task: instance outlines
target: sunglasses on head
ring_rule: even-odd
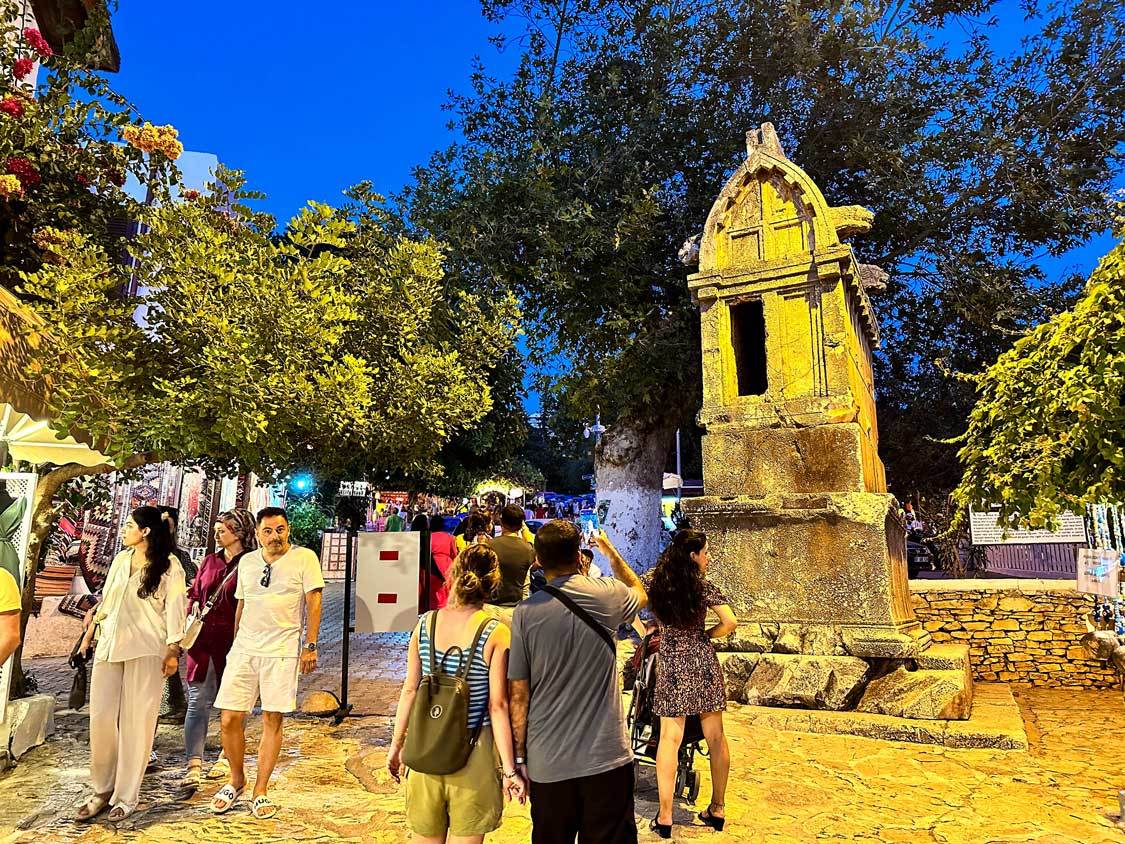
[[[268,588],[271,582],[272,570],[272,563],[266,563],[263,572],[263,576],[260,581],[260,585],[264,588]]]

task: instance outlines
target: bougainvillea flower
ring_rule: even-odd
[[[23,30],[24,38],[33,49],[43,57],[49,57],[53,55],[53,50],[42,35],[39,30],[30,27]]]
[[[25,112],[25,107],[23,103],[19,98],[12,96],[8,96],[0,100],[0,111],[12,117],[19,118],[23,116]]]
[[[77,173],[75,177],[77,183],[84,187],[89,187],[91,183],[90,179],[85,175],[81,173]]]
[[[158,152],[170,160],[175,160],[183,153],[183,145],[178,140],[178,132],[172,125],[156,126],[146,121],[142,126],[133,125],[122,128],[122,135],[126,142],[136,148],[149,153]]]
[[[13,74],[18,79],[23,79],[29,75],[34,68],[35,63],[34,60],[28,57],[23,57],[16,60],[13,65]]]
[[[38,183],[40,180],[40,174],[33,164],[27,158],[21,157],[8,157],[5,162],[5,167],[7,172],[17,177],[21,184],[25,188]]]
[[[185,200],[189,201],[193,201],[199,198],[201,195],[199,191],[194,189],[189,189],[184,191],[182,195]]]
[[[22,184],[16,176],[8,174],[0,174],[0,195],[6,198],[22,195],[23,189]]]

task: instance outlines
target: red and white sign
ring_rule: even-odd
[[[420,554],[420,535],[415,532],[366,532],[358,534],[358,553],[356,565],[355,633],[410,632],[417,622]]]

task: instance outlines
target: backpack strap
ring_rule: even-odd
[[[436,649],[435,642],[436,624],[437,620],[436,615],[436,611],[431,610],[428,614],[429,618],[428,644],[429,654],[429,674],[432,675],[436,674],[436,666],[435,653]]]
[[[610,650],[616,660],[617,649],[611,634],[586,611],[569,596],[555,586],[548,583],[542,587],[542,590],[557,599],[575,615],[600,636]]]
[[[485,630],[495,619],[489,617],[482,621],[477,629],[471,645],[467,652],[463,652],[457,675],[466,681],[471,668],[472,662]]]

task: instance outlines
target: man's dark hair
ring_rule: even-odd
[[[267,518],[275,517],[279,516],[285,519],[288,525],[288,518],[286,510],[280,507],[268,506],[258,511],[256,518],[256,525],[260,526],[263,521]]]
[[[553,520],[543,525],[536,534],[534,545],[536,555],[544,569],[558,571],[575,567],[581,544],[580,533],[574,524],[565,520]]]
[[[507,531],[516,532],[524,525],[524,511],[520,506],[513,504],[509,504],[502,509],[500,516],[500,522],[502,527]]]

